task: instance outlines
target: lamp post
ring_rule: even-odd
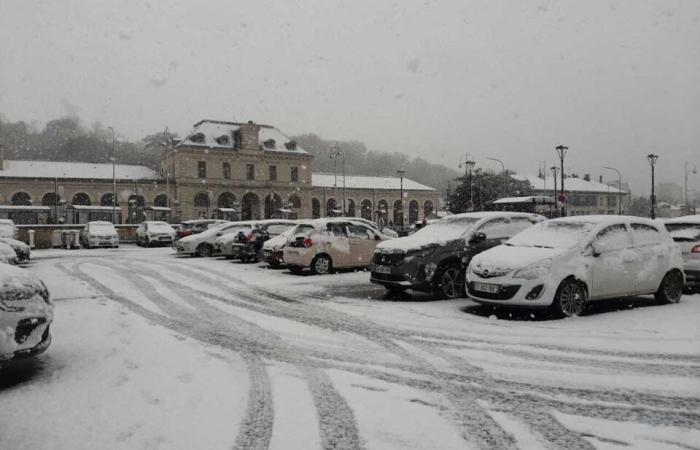
[[[401,219],[401,223],[400,225],[402,230],[404,227],[404,216],[403,203],[404,199],[403,188],[403,180],[405,172],[405,170],[404,169],[400,169],[396,171],[398,172],[397,173],[400,177],[400,207]]]
[[[564,172],[564,161],[566,154],[569,148],[563,145],[558,145],[555,149],[560,159],[560,170],[561,180],[560,187],[561,195],[564,199],[561,206],[561,215],[562,217],[566,216],[565,201]]]
[[[656,216],[655,209],[656,204],[655,189],[655,182],[654,173],[655,165],[657,161],[659,156],[653,153],[646,156],[650,164],[651,168],[651,206],[650,217],[654,220]]]
[[[501,191],[501,195],[505,197],[506,191],[505,193],[506,173],[505,167],[503,161],[497,158],[487,157],[486,158],[486,159],[498,162],[501,165],[502,171],[501,173],[503,177],[503,183]]]
[[[557,188],[557,176],[559,169],[557,166],[552,166],[550,169],[553,175],[554,185],[554,190],[555,210],[558,203]],[[550,212],[551,214],[551,209]]]
[[[112,161],[113,181],[112,204],[112,223],[115,224],[116,222],[116,162],[115,139],[115,133],[114,128],[110,126],[108,128],[112,133]]]
[[[335,195],[337,199],[337,166],[338,158],[342,156],[342,174],[343,178],[342,199],[342,204],[343,216],[346,212],[346,200],[345,196],[346,188],[345,180],[346,182],[345,167],[345,157],[343,152],[339,148],[337,142],[334,142],[331,148],[333,151],[330,155],[331,158],[334,159],[334,181]]]
[[[469,159],[468,153],[465,157],[464,167],[465,169],[465,182],[469,187],[469,208],[465,208],[467,211],[473,208],[473,194],[471,186],[472,180],[472,171],[475,165],[474,161]],[[460,163],[459,167],[462,168],[462,163]]]
[[[697,174],[697,169],[694,163],[690,163],[687,161],[685,161],[684,170],[684,193],[686,209],[689,213],[690,209],[688,194],[688,165],[690,164],[694,167],[692,172],[693,174]]]
[[[607,166],[603,166],[603,168],[617,172],[618,178],[618,214],[622,216],[622,212],[621,181],[621,174],[619,170],[615,168]]]

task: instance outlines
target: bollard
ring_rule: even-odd
[[[28,242],[30,249],[34,249],[36,247],[35,242],[35,237],[36,231],[32,229],[30,229],[28,230],[29,244]]]

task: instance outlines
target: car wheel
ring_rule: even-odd
[[[556,314],[562,317],[574,317],[579,315],[585,310],[586,304],[586,292],[580,283],[572,279],[567,279],[562,282],[556,292],[553,304],[554,309]]]
[[[664,277],[656,293],[654,294],[656,299],[659,303],[666,304],[675,303],[679,302],[683,292],[683,279],[681,275],[678,271],[674,270],[667,273]]]
[[[201,244],[197,247],[196,251],[196,255],[202,257],[207,257],[211,256],[212,252],[212,250],[211,246],[205,243],[206,244]]]
[[[440,298],[453,299],[462,297],[464,293],[464,279],[462,271],[459,265],[455,264],[450,264],[439,270],[434,279],[435,282],[433,290],[435,295]]]
[[[301,274],[303,269],[303,268],[299,266],[289,265],[288,268],[289,271],[294,274]]]
[[[327,274],[332,271],[332,262],[329,256],[323,255],[319,255],[314,258],[311,264],[312,273],[319,275]]]

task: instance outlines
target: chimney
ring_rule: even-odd
[[[590,174],[584,174],[584,175],[583,179],[590,182],[591,180]]]
[[[250,121],[248,123],[240,125],[239,129],[241,137],[241,148],[245,150],[254,151],[259,150],[259,134],[260,126],[257,125]]]
[[[4,169],[5,149],[3,144],[0,144],[0,170],[4,170]]]

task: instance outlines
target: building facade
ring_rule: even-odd
[[[384,222],[408,225],[436,213],[439,205],[440,192],[406,178],[349,176],[330,174],[312,174],[311,167],[313,156],[271,125],[204,120],[194,125],[193,131],[180,141],[168,146],[161,158],[159,171],[136,165],[33,161],[6,161],[0,151],[0,218],[12,218],[17,223],[82,223],[92,220],[113,220],[119,223],[138,223],[146,219],[161,219],[179,221],[195,218],[252,219],[277,217],[312,218],[346,214]]]

